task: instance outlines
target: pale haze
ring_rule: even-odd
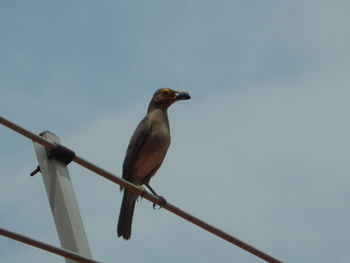
[[[171,203],[285,262],[350,263],[350,177],[350,105],[350,22],[348,1],[253,1],[26,1],[0,1],[0,115],[36,133],[48,130],[59,136],[62,143],[84,158],[120,176],[126,148],[137,124],[144,116],[154,91],[163,87],[190,92],[192,100],[178,102],[169,108],[172,142],[165,161],[151,182],[154,189]],[[121,262],[204,262],[234,262],[257,263],[262,260],[220,239],[163,209],[153,210],[150,202],[143,200],[137,203],[131,240],[127,241],[117,238],[116,225],[122,196],[118,186],[73,163],[69,169],[93,256],[97,260],[108,263]],[[37,162],[32,142],[0,125],[0,165],[2,182],[0,186],[0,226],[58,246],[59,242],[41,176],[30,177],[29,173],[36,168]],[[0,236],[0,262],[12,263],[29,262],[63,262],[63,258]]]

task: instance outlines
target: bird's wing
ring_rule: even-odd
[[[135,161],[137,158],[140,151],[148,136],[150,135],[151,131],[151,122],[147,116],[139,123],[130,141],[129,145],[127,149],[126,154],[123,165],[123,174],[122,176],[124,179],[132,181],[132,166]]]

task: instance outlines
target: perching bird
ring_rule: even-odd
[[[137,127],[129,143],[123,165],[123,172],[122,177],[134,184],[147,186],[153,194],[157,195],[153,189],[149,185],[150,178],[154,175],[161,165],[164,159],[170,143],[170,130],[167,110],[170,105],[179,100],[185,100],[190,99],[190,95],[186,92],[180,92],[172,90],[168,88],[163,88],[156,91],[153,96],[148,108],[147,114]],[[130,239],[131,233],[133,215],[137,196],[125,190],[124,193],[119,216],[117,231],[118,237],[122,236],[125,240]]]

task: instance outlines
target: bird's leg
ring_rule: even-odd
[[[162,196],[158,195],[151,186],[147,183],[145,185],[152,193],[153,194],[160,200],[161,204],[165,204],[166,203],[166,199]],[[156,205],[157,204],[153,203],[153,209],[155,209]]]
[[[159,196],[149,184],[148,183],[144,185],[153,193],[151,194],[153,194],[158,197],[159,197]]]

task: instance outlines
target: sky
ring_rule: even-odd
[[[106,1],[29,1],[1,0],[0,5],[0,115],[36,133],[48,130],[60,137],[62,143],[74,150],[80,156],[119,176],[126,148],[136,126],[146,113],[148,104],[155,90],[164,87],[189,91],[192,100],[178,102],[169,109],[172,143],[164,163],[151,182],[154,189],[171,203],[271,255],[285,262],[346,263],[350,261],[350,213],[348,206],[350,195],[350,119],[350,53],[349,2],[340,0],[330,1],[301,0],[291,1],[223,1]],[[138,201],[134,217],[132,238],[128,242],[116,237],[116,225],[122,195],[116,185],[72,163],[69,170],[93,257],[101,262],[237,262],[258,263],[262,260],[218,238],[163,209],[154,210],[147,200]],[[32,142],[0,125],[0,165],[2,182],[0,186],[0,227],[58,246],[59,242],[41,176],[29,177],[37,162]],[[63,262],[63,258],[0,236],[0,261],[9,263],[32,262]]]

